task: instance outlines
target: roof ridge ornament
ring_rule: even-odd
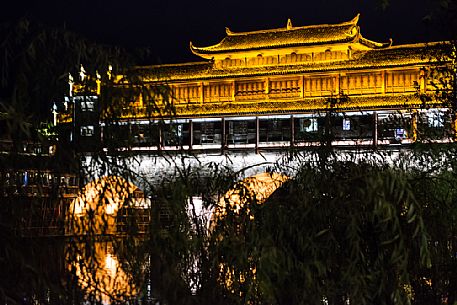
[[[393,43],[393,39],[391,38],[390,37],[388,42],[382,42],[384,43],[377,42],[367,39],[361,35],[360,34],[357,41],[363,45],[373,49],[380,49],[389,48],[391,47]]]
[[[357,24],[359,20],[360,17],[360,13],[358,13],[350,22],[350,23]]]
[[[286,29],[289,30],[293,28],[293,27],[290,17],[287,21]]]
[[[355,17],[348,21],[334,24],[324,24],[301,26],[293,26],[290,17],[285,27],[278,28],[245,32],[233,32],[226,26],[226,31],[227,35],[217,44],[205,47],[196,47],[191,44],[190,48],[193,54],[208,59],[214,58],[217,53],[218,58],[226,57],[231,54],[237,52],[255,51],[267,49],[272,49],[298,47],[303,48],[320,45],[320,46],[338,43],[360,43],[366,47],[371,48],[382,48],[389,47],[392,43],[379,43],[365,39],[361,34],[360,26],[358,24],[360,12]]]
[[[196,55],[199,55],[196,49],[197,49],[193,44],[191,40],[189,43],[189,47],[192,53]]]

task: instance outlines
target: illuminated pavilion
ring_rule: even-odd
[[[98,146],[90,143],[126,143],[139,153],[152,154],[156,151],[181,149],[205,152],[209,151],[244,150],[256,152],[294,147],[308,147],[321,142],[323,133],[330,132],[332,143],[340,147],[407,145],[417,140],[421,130],[425,127],[432,130],[437,138],[444,139],[454,135],[453,122],[442,100],[435,98],[436,87],[431,71],[442,64],[437,55],[445,43],[422,43],[394,46],[391,41],[384,43],[375,42],[362,37],[357,15],[354,19],[342,23],[295,27],[289,19],[283,28],[246,32],[233,32],[227,28],[225,37],[217,44],[201,48],[190,43],[190,51],[203,59],[199,62],[137,67],[132,71],[139,77],[142,86],[154,89],[149,96],[137,89],[138,96],[122,104],[119,113],[99,106],[99,97],[105,89],[101,80],[96,80],[96,89],[88,93],[82,86],[71,82],[69,101],[73,102],[56,119],[61,126],[70,126],[70,139],[85,153]],[[123,207],[123,200],[111,190],[105,200],[108,204],[96,206],[96,210],[109,216],[108,223],[113,232],[123,233],[127,223],[120,220],[133,210],[149,208],[144,206]],[[75,229],[85,220],[86,211],[100,199],[93,186],[100,191],[105,190],[90,182],[69,208]],[[263,173],[244,180],[243,184],[253,189],[257,199],[262,202],[288,178],[284,176],[274,179],[274,175]],[[223,217],[226,207],[243,202],[236,191],[228,191],[213,217]],[[134,86],[122,75],[113,75],[109,72],[114,87],[121,90]],[[104,272],[110,272],[109,266],[114,266],[110,252],[106,265]],[[114,178],[99,179],[102,186]],[[147,212],[133,214],[145,217],[148,224]],[[110,125],[105,122],[107,118],[116,122]],[[122,100],[113,98],[112,105]],[[81,82],[85,76],[81,70]],[[151,110],[151,100],[155,103]],[[127,190],[135,187],[128,185]]]
[[[453,132],[451,119],[444,109],[443,102],[433,97],[436,90],[430,71],[440,64],[437,53],[443,49],[444,43],[419,43],[394,46],[391,40],[384,43],[374,42],[362,36],[357,17],[343,23],[303,26],[294,26],[290,19],[283,28],[244,32],[234,32],[227,28],[225,37],[217,44],[201,48],[190,43],[190,51],[203,59],[199,62],[136,67],[134,72],[141,77],[142,85],[153,87],[165,84],[170,90],[170,101],[173,106],[172,115],[165,115],[167,125],[153,123],[158,115],[150,113],[143,96],[125,106],[118,118],[130,122],[110,129],[98,126],[101,115],[93,116],[95,97],[88,102],[87,97],[75,96],[75,139],[82,141],[130,137],[138,150],[173,149],[177,147],[196,150],[251,149],[255,150],[307,146],[318,141],[326,126],[326,114],[331,113],[331,134],[336,145],[371,145],[409,144],[417,139],[418,130],[428,126],[441,138],[449,137]],[[116,80],[118,86],[122,88],[124,80],[119,75]],[[103,90],[103,84],[99,85],[98,91]],[[68,117],[60,122],[68,122]]]

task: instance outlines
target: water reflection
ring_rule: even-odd
[[[68,269],[76,276],[78,285],[87,297],[94,298],[104,304],[109,304],[113,301],[123,301],[135,297],[138,291],[135,283],[139,279],[134,279],[131,273],[124,269],[129,265],[125,261],[123,262],[115,250],[115,246],[113,241],[99,241],[92,243],[76,243],[70,246],[67,258]]]
[[[68,211],[66,218],[66,235],[73,235],[102,234],[118,234],[118,230],[119,212],[124,212],[127,210],[134,211],[143,216],[147,216],[150,208],[150,200],[145,198],[143,192],[133,184],[120,177],[114,176],[107,176],[95,180],[87,184],[72,202]],[[149,223],[149,219],[143,219],[143,222]],[[133,224],[138,223],[133,220]]]
[[[120,177],[110,176],[97,179],[87,184],[73,201],[69,209],[66,219],[66,234],[72,237],[76,241],[68,245],[66,253],[67,269],[75,275],[77,284],[83,292],[86,299],[92,299],[107,304],[117,301],[123,302],[128,299],[134,298],[138,293],[141,281],[144,277],[145,265],[144,255],[138,253],[143,238],[137,234],[146,232],[149,222],[150,201],[145,199],[143,192],[131,183]]]

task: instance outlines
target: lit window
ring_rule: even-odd
[[[89,137],[94,135],[94,126],[82,126],[81,129],[81,136],[84,136]]]
[[[346,118],[344,118],[343,121],[342,129],[345,131],[347,131],[351,130],[351,123],[350,119]]]
[[[178,137],[182,137],[183,131],[183,126],[184,125],[181,124],[177,125],[176,132],[176,133]]]
[[[308,119],[300,119],[299,124],[300,122],[300,131],[305,132],[315,132],[319,129],[318,128],[317,118],[312,118]]]
[[[93,112],[95,109],[95,105],[94,101],[85,101],[81,102],[81,111],[86,112]]]
[[[443,114],[437,111],[433,111],[427,113],[428,126],[434,128],[440,128],[444,127],[444,121]]]
[[[407,138],[407,134],[405,130],[406,129],[400,128],[396,128],[395,131],[395,139],[399,141],[403,139]]]

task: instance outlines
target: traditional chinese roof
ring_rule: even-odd
[[[198,104],[176,105],[176,115],[179,117],[187,117],[231,115],[235,116],[242,115],[258,115],[298,113],[315,113],[321,111],[328,111],[332,106],[335,111],[386,109],[419,108],[424,106],[424,103],[416,93],[406,93],[401,95],[379,96],[359,96],[351,97],[345,100],[338,101],[336,105],[331,106],[328,98],[318,97],[314,98],[274,100],[275,101],[255,101],[233,102],[206,104]],[[438,106],[443,104],[440,101],[432,97],[428,103],[427,101],[427,106]]]
[[[437,59],[436,53],[445,47],[445,43],[420,43],[414,44],[402,45],[380,49],[375,49],[354,53],[352,59],[328,62],[313,62],[257,66],[243,66],[227,69],[221,68],[217,68],[212,61],[181,64],[138,67],[137,71],[143,75],[145,81],[190,81],[257,76],[278,75],[307,73],[373,69],[403,67],[429,64]]]
[[[210,117],[250,115],[260,115],[302,113],[315,113],[321,111],[328,111],[331,107],[336,111],[367,110],[407,109],[424,107],[424,103],[416,93],[404,93],[406,94],[386,95],[371,95],[354,96],[347,99],[336,100],[337,103],[331,106],[328,97],[316,97],[297,99],[276,99],[272,101],[265,100],[257,101],[245,101],[212,103],[176,104],[175,117]],[[442,106],[442,101],[436,99],[433,95],[429,95],[430,99],[425,106],[430,107]],[[150,113],[135,113],[134,117],[138,119],[150,117]],[[128,115],[123,118],[128,118]]]
[[[193,53],[200,56],[215,54],[220,54],[247,51],[251,50],[272,49],[290,47],[310,46],[339,43],[352,42],[359,42],[373,48],[382,48],[390,45],[390,43],[385,44],[373,42],[363,38],[360,33],[358,22],[360,13],[356,17],[349,21],[337,24],[328,24],[294,27],[289,19],[286,27],[282,28],[247,32],[233,32],[226,27],[227,36],[218,44],[206,47],[197,47],[190,43],[190,48]]]

